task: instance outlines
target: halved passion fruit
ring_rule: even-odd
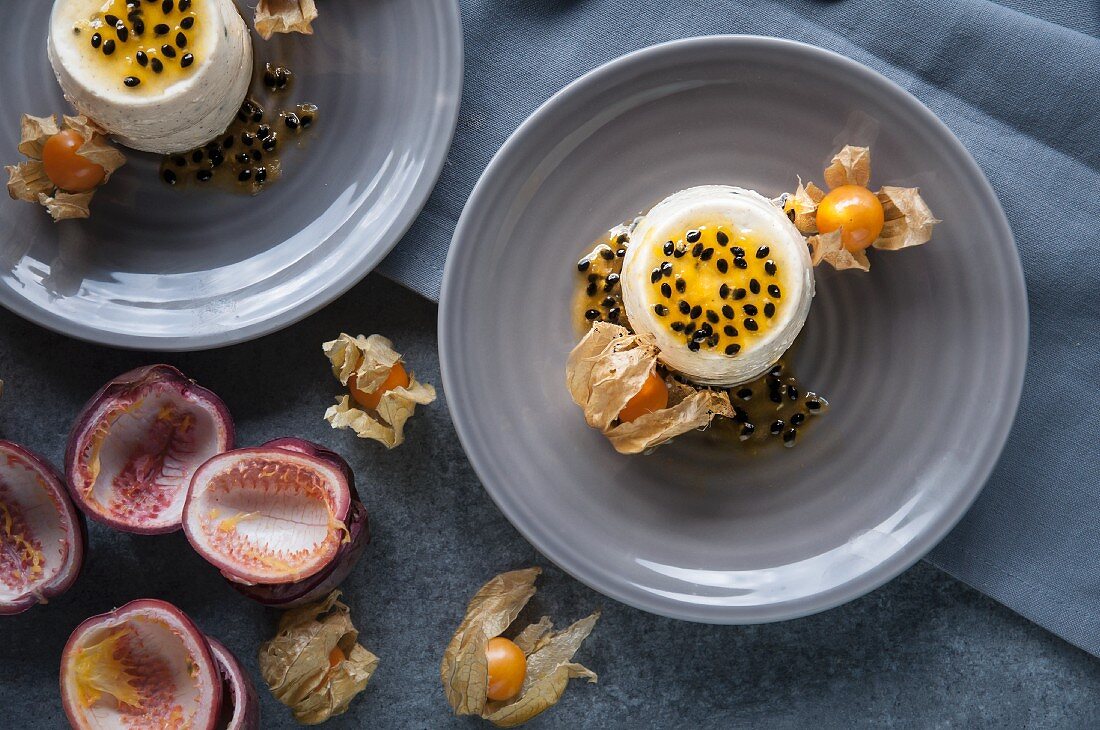
[[[214,730],[217,726],[222,700],[222,680],[206,639],[189,618],[177,608],[163,601],[147,599],[134,601],[114,611],[87,619],[76,628],[67,642],[62,655],[60,678],[63,706],[73,728],[110,728],[165,727]]]
[[[237,449],[213,457],[199,468],[192,480],[183,513],[183,530],[196,551],[219,569],[229,580],[246,584],[288,584],[306,580],[324,570],[351,539],[347,521],[352,510],[352,493],[345,464],[301,450],[269,445],[256,448]]]
[[[234,439],[233,421],[224,403],[210,391],[199,386],[170,365],[154,365],[134,370],[110,381],[85,406],[71,431],[66,454],[66,471],[69,487],[78,506],[92,518],[123,531],[152,534],[179,530],[183,505],[192,475],[208,458],[232,448]]]
[[[0,615],[17,614],[66,591],[76,579],[82,566],[86,535],[82,516],[71,503],[61,478],[53,468],[41,458],[14,443],[0,440]]]
[[[258,730],[260,726],[259,698],[255,686],[233,653],[217,640],[207,635],[209,648],[218,666],[222,681],[222,702],[220,716],[217,726],[218,730]]]

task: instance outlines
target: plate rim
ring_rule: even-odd
[[[78,320],[61,317],[50,310],[33,304],[24,297],[0,294],[0,305],[24,320],[58,334],[91,344],[140,351],[183,352],[200,351],[236,345],[278,332],[314,314],[346,293],[373,272],[408,232],[426,205],[439,180],[454,140],[463,96],[465,72],[465,41],[459,0],[438,0],[443,33],[451,42],[442,48],[443,87],[456,90],[447,100],[451,107],[440,114],[440,141],[425,158],[425,164],[410,190],[406,205],[380,240],[380,244],[367,250],[359,262],[335,281],[302,298],[300,305],[246,326],[191,335],[154,336],[119,333],[81,324]]]
[[[983,169],[949,127],[914,95],[887,76],[866,65],[833,50],[786,38],[749,34],[724,34],[691,37],[655,44],[623,54],[583,74],[552,95],[518,126],[489,162],[467,200],[453,236],[444,268],[437,322],[441,377],[456,433],[466,455],[486,492],[511,524],[542,556],[588,587],[623,604],[664,617],[708,624],[743,625],[790,620],[826,611],[866,595],[909,569],[945,538],[969,510],[988,481],[1000,459],[1016,419],[1023,390],[1030,335],[1030,313],[1025,276],[1013,232],[999,200]],[[688,48],[715,48],[746,43],[793,49],[828,60],[851,73],[886,85],[909,102],[928,124],[939,130],[952,145],[951,154],[974,171],[980,194],[991,201],[997,236],[1016,254],[1011,257],[1010,296],[1022,306],[1019,334],[1008,369],[1009,397],[1003,418],[991,429],[986,456],[974,471],[975,479],[958,492],[950,509],[937,523],[889,557],[848,582],[811,595],[778,603],[750,606],[705,606],[671,601],[643,592],[644,601],[613,586],[601,585],[584,566],[567,565],[526,527],[518,524],[487,481],[489,455],[472,449],[473,423],[462,424],[455,407],[459,365],[454,361],[452,339],[461,336],[448,326],[448,320],[454,318],[458,257],[453,254],[474,224],[473,219],[487,194],[490,180],[500,172],[552,108],[580,90],[598,84],[643,59],[664,54],[674,55]]]

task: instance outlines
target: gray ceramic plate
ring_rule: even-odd
[[[392,249],[423,206],[439,174],[454,130],[461,91],[463,60],[461,24],[456,0],[344,0],[324,3],[313,36],[280,36],[256,43],[257,60],[285,63],[297,73],[291,102],[310,101],[320,106],[322,116],[302,149],[287,154],[287,177],[255,198],[197,190],[171,190],[157,180],[158,157],[136,154],[94,201],[92,219],[53,224],[41,208],[0,199],[0,304],[35,322],[68,335],[105,344],[163,350],[199,349],[243,341],[282,328],[323,306],[359,281]],[[0,162],[15,163],[20,115],[67,111],[45,54],[49,2],[12,3],[0,28],[0,44],[9,63],[0,64]]]
[[[463,213],[447,262],[440,314],[440,346],[445,388],[459,436],[486,488],[509,519],[545,555],[580,580],[622,602],[660,614],[705,622],[744,623],[786,619],[826,609],[861,595],[901,572],[939,541],[973,501],[1002,449],[1020,396],[1026,356],[1027,312],[1021,266],[1001,207],[979,168],[952,133],[909,93],[858,63],[814,47],[765,37],[713,37],[676,42],[639,51],[591,72],[552,98],[515,133],[488,167]],[[648,456],[619,457],[600,434],[587,428],[564,386],[564,361],[577,338],[568,309],[579,255],[606,228],[647,208],[670,192],[701,183],[735,183],[772,195],[794,188],[797,173],[820,180],[822,165],[845,142],[873,147],[873,183],[917,185],[943,222],[929,246],[874,256],[871,274],[818,270],[818,294],[795,362],[801,379],[831,400],[834,408],[790,450],[779,448],[749,459],[713,443],[707,434],[690,434]]]

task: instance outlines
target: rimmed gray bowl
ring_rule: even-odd
[[[952,133],[914,97],[872,70],[834,53],[781,39],[729,36],[690,39],[649,48],[611,62],[566,87],[526,121],[491,162],[463,212],[447,261],[439,320],[443,380],[458,434],[485,487],[513,524],[547,557],[586,584],[624,603],[666,616],[715,623],[747,623],[787,619],[827,609],[859,596],[897,575],[937,543],[973,502],[1004,444],[1022,388],[1027,343],[1027,311],[1021,266],[1002,209],[980,169]],[[577,258],[607,227],[644,211],[668,193],[697,184],[730,182],[774,195],[796,186],[796,174],[820,181],[822,167],[844,142],[872,146],[873,184],[918,185],[941,223],[931,244],[900,252],[875,252],[871,273],[818,270],[818,293],[794,364],[804,384],[829,398],[833,408],[789,450],[777,448],[749,458],[703,434],[689,434],[647,456],[620,456],[585,422],[563,385],[566,355],[577,340],[569,310]]]
[[[310,101],[320,107],[319,120],[298,149],[288,150],[285,177],[256,198],[195,189],[173,190],[158,181],[158,156],[128,153],[129,163],[94,197],[91,220],[53,223],[39,206],[0,199],[0,304],[31,321],[71,336],[107,345],[158,350],[193,350],[241,342],[280,329],[319,309],[358,282],[394,247],[423,206],[441,170],[455,128],[463,74],[462,29],[456,0],[381,0],[377,2],[325,2],[311,36],[276,36],[266,43],[254,35],[257,60],[284,63],[296,73],[288,102]],[[16,163],[20,115],[69,112],[45,55],[49,2],[12,4],[0,29],[0,46],[11,63],[0,64],[0,162]],[[255,2],[239,3],[249,22]]]

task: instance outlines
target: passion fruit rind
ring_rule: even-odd
[[[219,730],[259,730],[260,726],[259,698],[255,686],[235,655],[214,637],[205,636],[208,646],[217,665],[222,681],[222,695],[221,716],[218,725]]]
[[[72,586],[80,572],[87,543],[84,516],[72,505],[60,474],[42,457],[12,442],[0,440],[0,615],[15,615],[62,594]]]
[[[89,400],[78,416],[69,437],[65,459],[66,482],[77,506],[92,519],[122,531],[143,534],[160,534],[180,530],[183,505],[193,473],[210,457],[233,448],[235,437],[232,417],[220,397],[200,386],[172,366],[161,364],[134,369],[110,381]]]
[[[336,559],[342,546],[353,542],[348,522],[352,514],[353,493],[348,466],[329,451],[307,444],[318,451],[311,453],[304,447],[290,448],[285,441],[282,445],[232,450],[213,457],[194,474],[184,509],[183,529],[193,548],[232,582],[249,585],[280,585],[298,583],[317,575]]]
[[[60,680],[63,708],[73,728],[133,727],[160,727],[173,726],[212,730],[217,727],[222,703],[222,679],[206,637],[183,612],[171,604],[155,599],[141,599],[84,621],[71,634],[62,653]]]

